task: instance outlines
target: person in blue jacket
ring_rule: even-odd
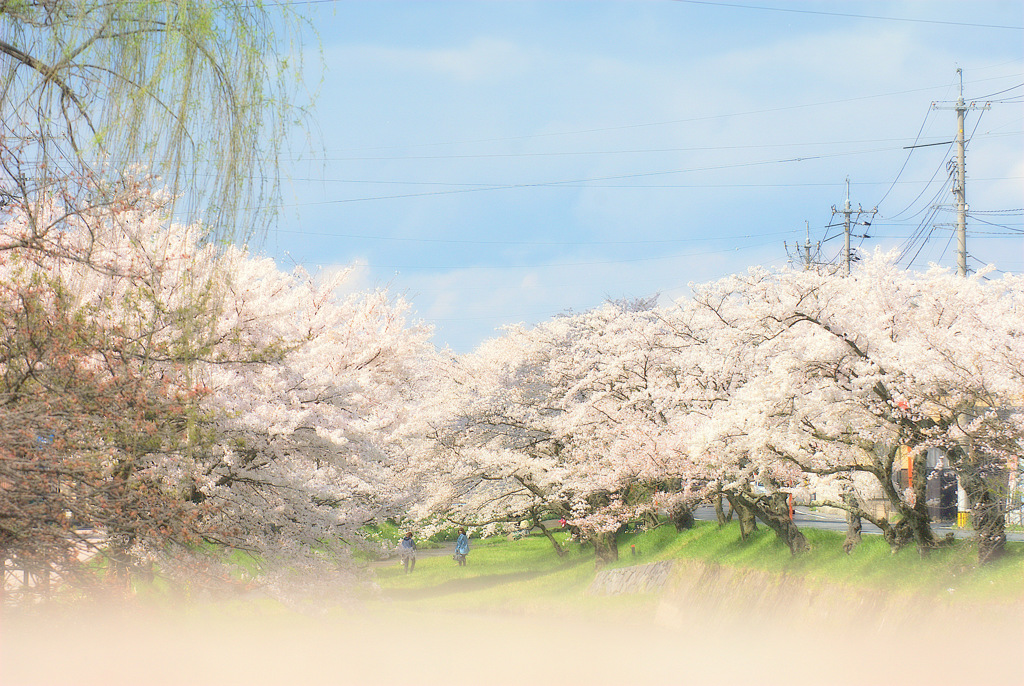
[[[464,528],[460,528],[455,547],[455,560],[459,566],[466,566],[466,560],[469,549],[468,537]]]

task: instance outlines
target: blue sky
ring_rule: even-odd
[[[280,220],[262,247],[284,267],[297,263],[313,270],[357,264],[358,287],[386,287],[411,299],[417,316],[436,327],[436,345],[465,353],[512,322],[536,323],[566,310],[584,311],[610,298],[662,295],[663,302],[687,295],[689,283],[708,281],[755,265],[782,266],[788,259],[783,243],[823,240],[823,257],[833,260],[843,245],[830,208],[842,206],[849,176],[852,204],[880,210],[860,249],[905,247],[911,235],[931,236],[910,246],[903,263],[955,265],[949,207],[946,163],[952,152],[946,144],[907,150],[906,145],[948,142],[955,134],[955,114],[930,105],[955,101],[962,67],[965,98],[992,102],[991,110],[967,113],[968,181],[970,267],[991,263],[1008,272],[1024,270],[1024,183],[1024,7],[1018,2],[779,2],[768,3],[638,2],[324,2],[296,6],[317,26],[323,59],[308,59],[310,83],[319,85],[313,143],[297,142],[288,165]]]

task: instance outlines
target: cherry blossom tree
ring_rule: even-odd
[[[442,484],[435,486],[433,506],[460,523],[484,525],[528,520],[548,535],[545,518],[561,519],[596,547],[599,564],[617,557],[615,533],[628,521],[650,514],[659,506],[655,494],[661,493],[661,506],[676,507],[680,523],[695,499],[689,482],[667,472],[676,399],[670,395],[675,383],[666,345],[660,340],[671,333],[654,308],[611,303],[592,311],[557,318],[533,328],[514,327],[453,367],[457,412],[439,436],[447,464]],[[672,464],[682,463],[677,454]]]
[[[0,281],[4,312],[2,413],[6,437],[3,458],[2,542],[5,556],[26,565],[54,570],[67,577],[79,570],[78,559],[95,547],[94,538],[81,532],[104,532],[104,550],[115,577],[125,578],[128,550],[140,541],[159,540],[163,546],[192,546],[204,532],[200,510],[168,495],[169,485],[155,467],[159,460],[179,450],[194,392],[156,371],[173,357],[180,342],[165,324],[181,314],[173,301],[155,308],[153,284],[162,271],[144,262],[145,251],[122,252],[118,241],[140,247],[153,222],[139,222],[139,210],[128,203],[70,216],[53,203],[43,203],[28,213],[19,203],[5,207],[0,240]],[[47,249],[26,238],[37,235],[40,221],[50,227]],[[122,229],[138,224],[139,230],[127,233]]]
[[[887,256],[875,256],[850,277],[816,271],[748,272],[705,286],[696,293],[695,304],[713,315],[730,336],[746,338],[748,377],[708,419],[706,439],[694,449],[706,450],[713,446],[742,457],[758,473],[762,483],[783,493],[787,468],[794,482],[805,474],[823,477],[868,475],[899,518],[895,521],[867,509],[849,494],[826,501],[878,525],[895,549],[912,538],[923,551],[936,545],[925,502],[926,456],[928,448],[941,448],[951,453],[963,480],[970,482],[969,464],[986,472],[999,471],[1019,446],[1019,413],[1007,407],[1008,399],[1020,397],[1019,347],[1019,278],[963,280],[936,268],[919,275],[898,270]],[[913,481],[904,491],[897,487],[896,473],[906,452],[913,462]],[[980,525],[982,556],[988,558],[993,536]],[[965,444],[986,457],[963,458]]]
[[[380,291],[339,298],[336,293],[349,275],[345,272],[318,282],[300,270],[288,275],[279,271],[270,259],[256,259],[241,251],[229,251],[216,266],[225,277],[222,309],[213,334],[219,343],[210,364],[203,365],[202,380],[209,393],[203,405],[218,415],[215,446],[202,456],[189,478],[202,500],[216,502],[225,519],[238,527],[240,539],[233,543],[261,552],[288,550],[285,561],[292,565],[299,549],[309,550],[330,540],[354,544],[360,526],[400,513],[406,500],[400,476],[410,443],[418,441],[422,428],[412,413],[428,379],[427,370],[433,352],[427,328],[406,324],[407,304]],[[260,350],[260,359],[246,357]]]
[[[445,398],[451,414],[440,419],[435,431],[436,449],[419,463],[417,471],[426,477],[422,500],[416,512],[426,517],[430,512],[441,513],[456,523],[479,527],[485,534],[497,530],[501,525],[528,519],[541,525],[546,518],[569,516],[569,507],[557,490],[558,448],[547,419],[557,410],[544,376],[545,355],[543,347],[527,329],[514,328],[501,337],[487,342],[471,355],[449,360]]]
[[[347,273],[319,281],[301,271],[282,273],[271,261],[235,248],[217,249],[204,241],[202,230],[169,222],[165,197],[142,184],[126,187],[123,204],[68,215],[55,203],[25,212],[17,204],[8,206],[1,236],[6,333],[4,425],[21,438],[4,458],[4,547],[25,558],[38,549],[30,522],[46,523],[54,550],[37,550],[41,560],[75,569],[75,531],[102,532],[102,554],[126,575],[127,567],[156,562],[164,573],[195,572],[196,551],[248,549],[292,578],[297,565],[318,562],[338,567],[339,542],[354,543],[359,525],[399,509],[406,495],[395,486],[409,446],[423,433],[412,415],[434,353],[427,328],[406,323],[407,304],[382,292],[339,295]],[[50,223],[51,250],[29,240],[40,220]],[[38,518],[26,502],[36,503],[54,516]],[[50,460],[42,472],[31,465]],[[43,488],[56,479],[60,488]]]
[[[736,415],[731,413],[735,396],[744,392],[756,369],[755,348],[749,335],[733,326],[722,316],[721,303],[711,296],[703,303],[699,300],[681,302],[677,307],[660,309],[659,316],[669,333],[661,337],[659,345],[664,347],[664,375],[672,380],[665,393],[671,407],[666,476],[686,483],[692,500],[715,501],[721,511],[720,499],[725,496],[740,519],[741,536],[745,538],[756,526],[757,518],[766,523],[795,551],[802,550],[806,542],[789,519],[780,487],[790,479],[793,469],[780,468],[776,460],[764,459],[737,443]],[[754,484],[766,485],[766,492],[755,491]],[[704,287],[695,287],[699,296]]]
[[[1012,399],[1021,397],[1020,279],[1016,277],[960,279],[935,268],[921,275],[898,270],[887,255],[876,255],[850,277],[823,271],[759,270],[694,287],[694,298],[665,309],[616,303],[584,313],[560,317],[531,328],[516,327],[471,355],[451,362],[447,404],[457,409],[436,433],[431,505],[462,523],[482,525],[548,517],[564,518],[593,540],[606,558],[614,557],[614,532],[626,521],[658,508],[677,509],[681,520],[693,503],[724,495],[739,516],[743,537],[762,521],[795,553],[807,548],[807,540],[791,520],[790,509],[794,496],[847,510],[851,529],[846,549],[855,544],[861,518],[877,524],[894,550],[913,540],[923,552],[940,543],[932,532],[926,498],[927,452],[941,449],[970,494],[984,560],[997,553],[1002,541],[999,487],[1020,451],[1020,413]],[[904,489],[898,481],[908,458],[912,477]]]

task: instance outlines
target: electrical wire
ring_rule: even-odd
[[[1013,273],[1013,272],[997,268],[993,265],[982,260],[972,255],[968,255],[968,259],[972,260],[977,263],[983,267],[991,267],[993,271],[1005,275]],[[1021,264],[1020,262],[1015,264]]]
[[[927,189],[931,182],[929,180],[929,184],[924,187],[918,196],[911,201],[906,207],[895,214],[885,218],[890,219],[897,219],[902,214],[907,211],[924,196]],[[974,138],[974,134],[978,131],[978,127],[981,123],[982,116],[986,113],[983,109],[973,127],[975,128],[971,132],[971,137],[964,141],[965,149],[969,142]],[[945,156],[943,156],[943,162],[940,162],[938,167],[932,177],[933,181],[937,175],[945,162]],[[948,156],[952,143],[950,143],[950,147],[946,149],[946,156]],[[920,211],[909,217],[910,218],[920,213]],[[932,202],[934,203],[934,198]]]
[[[976,221],[992,226],[1005,229],[1012,232],[1024,233],[1024,229],[1020,229],[1008,226],[1004,224],[1000,224],[992,222],[976,216],[968,212],[969,217]]]
[[[953,26],[961,26],[977,28],[1007,29],[1012,30],[1024,30],[1024,26],[1020,26],[949,21],[861,14],[822,11],[818,10],[797,9],[790,7],[769,7],[720,2],[716,0],[674,0],[678,2],[688,4],[756,10],[826,16],[900,22],[920,23]]]
[[[796,188],[839,187],[841,183],[831,181],[827,182],[752,183],[717,183],[695,182],[667,184],[623,184],[584,182],[574,183],[558,183],[557,188],[645,189],[693,189],[716,188],[728,189],[741,188]],[[398,181],[382,181],[334,179],[290,178],[291,182],[371,184],[392,185],[433,185],[471,187],[500,185],[495,183]],[[999,177],[971,177],[975,181],[998,181],[1021,180],[1024,176]],[[850,185],[864,187],[885,185],[885,181],[854,181]],[[900,180],[898,184],[913,185],[929,182],[920,180]]]
[[[935,226],[930,226],[927,234],[923,236],[919,243],[917,250],[914,255],[906,264],[907,269],[911,268],[923,249],[930,239],[934,230]],[[897,261],[897,262],[901,262],[904,255],[902,253]]]
[[[492,159],[571,156],[604,156],[626,154],[657,154],[679,152],[706,152],[776,148],[784,148],[844,145],[856,145],[870,143],[903,142],[906,138],[883,138],[877,139],[843,140],[831,141],[773,143],[740,145],[698,146],[612,150],[554,151],[463,154],[446,154],[412,155],[316,157],[309,156],[302,158],[307,161],[339,162],[372,161],[448,160],[453,159]]]
[[[968,214],[972,216],[980,214],[1024,214],[1024,208],[1010,208],[1012,209],[989,210],[969,210]]]
[[[494,245],[533,247],[552,247],[556,246],[573,247],[627,245],[657,245],[701,242],[722,240],[721,236],[709,236],[666,239],[635,239],[619,241],[527,241],[452,239],[408,237],[393,237],[294,230],[280,230],[279,233],[298,235],[315,236],[361,240],[372,240],[417,243],[429,243],[475,245],[485,246]],[[789,235],[791,230],[730,236],[728,240],[744,240],[764,237]]]
[[[890,220],[895,220],[915,206],[918,200],[923,196],[940,172],[947,165],[947,160],[944,155],[931,178],[918,195],[902,210],[894,215],[883,217]],[[907,217],[910,219],[918,215],[921,211]],[[947,150],[947,156],[949,151]]]
[[[896,262],[902,262],[907,255],[918,245],[915,255],[908,264],[908,268],[929,238],[934,227],[930,225],[941,207],[935,203],[941,195],[951,187],[953,180],[952,174],[950,174],[929,203],[916,214],[921,214],[927,210],[928,212],[919,223],[912,233],[910,238],[902,243],[897,247],[901,250]]]
[[[611,260],[602,260],[556,263],[533,264],[471,265],[435,265],[427,266],[420,264],[404,265],[382,264],[368,264],[364,266],[377,269],[436,270],[471,270],[562,268],[610,265],[631,264],[683,258],[732,253],[776,244],[775,240],[754,244],[748,244],[715,250],[701,251],[635,258]]]
[[[880,207],[896,185],[907,165],[917,145],[925,126],[932,111],[931,107],[929,107],[921,124],[904,162],[890,186],[879,201],[873,206]]]
[[[949,88],[949,83],[941,85],[909,89],[815,102],[752,110],[705,115],[693,117],[592,128],[488,138],[381,146],[377,146],[343,149],[338,152],[355,152],[452,146],[484,143],[505,142],[579,135],[616,131],[718,120],[762,114],[767,114],[862,101],[936,90],[942,88]],[[970,83],[981,83],[992,81],[1005,80],[1005,75],[980,79],[973,79]]]
[[[1024,83],[1018,84],[1009,88],[989,94],[972,98],[973,101],[982,100],[988,100],[994,96],[1003,94],[1016,89],[1024,88]]]
[[[954,236],[954,232],[950,232],[949,237],[945,246],[940,254],[938,262],[940,262],[944,259],[947,252],[951,244],[952,240]]]
[[[327,205],[445,195],[531,188],[557,187],[572,184],[580,184],[598,181],[618,180],[678,174],[691,173],[783,164],[801,163],[808,161],[887,151],[892,148],[877,149],[838,153],[812,155],[782,159],[667,170],[644,172],[565,180],[506,184],[496,184],[484,186],[377,196],[369,196],[280,205],[283,207]]]

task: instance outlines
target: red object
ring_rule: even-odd
[[[913,473],[913,454],[908,451],[907,456],[907,461],[908,487],[910,490],[909,500],[912,507],[916,504],[916,494],[914,490]]]

